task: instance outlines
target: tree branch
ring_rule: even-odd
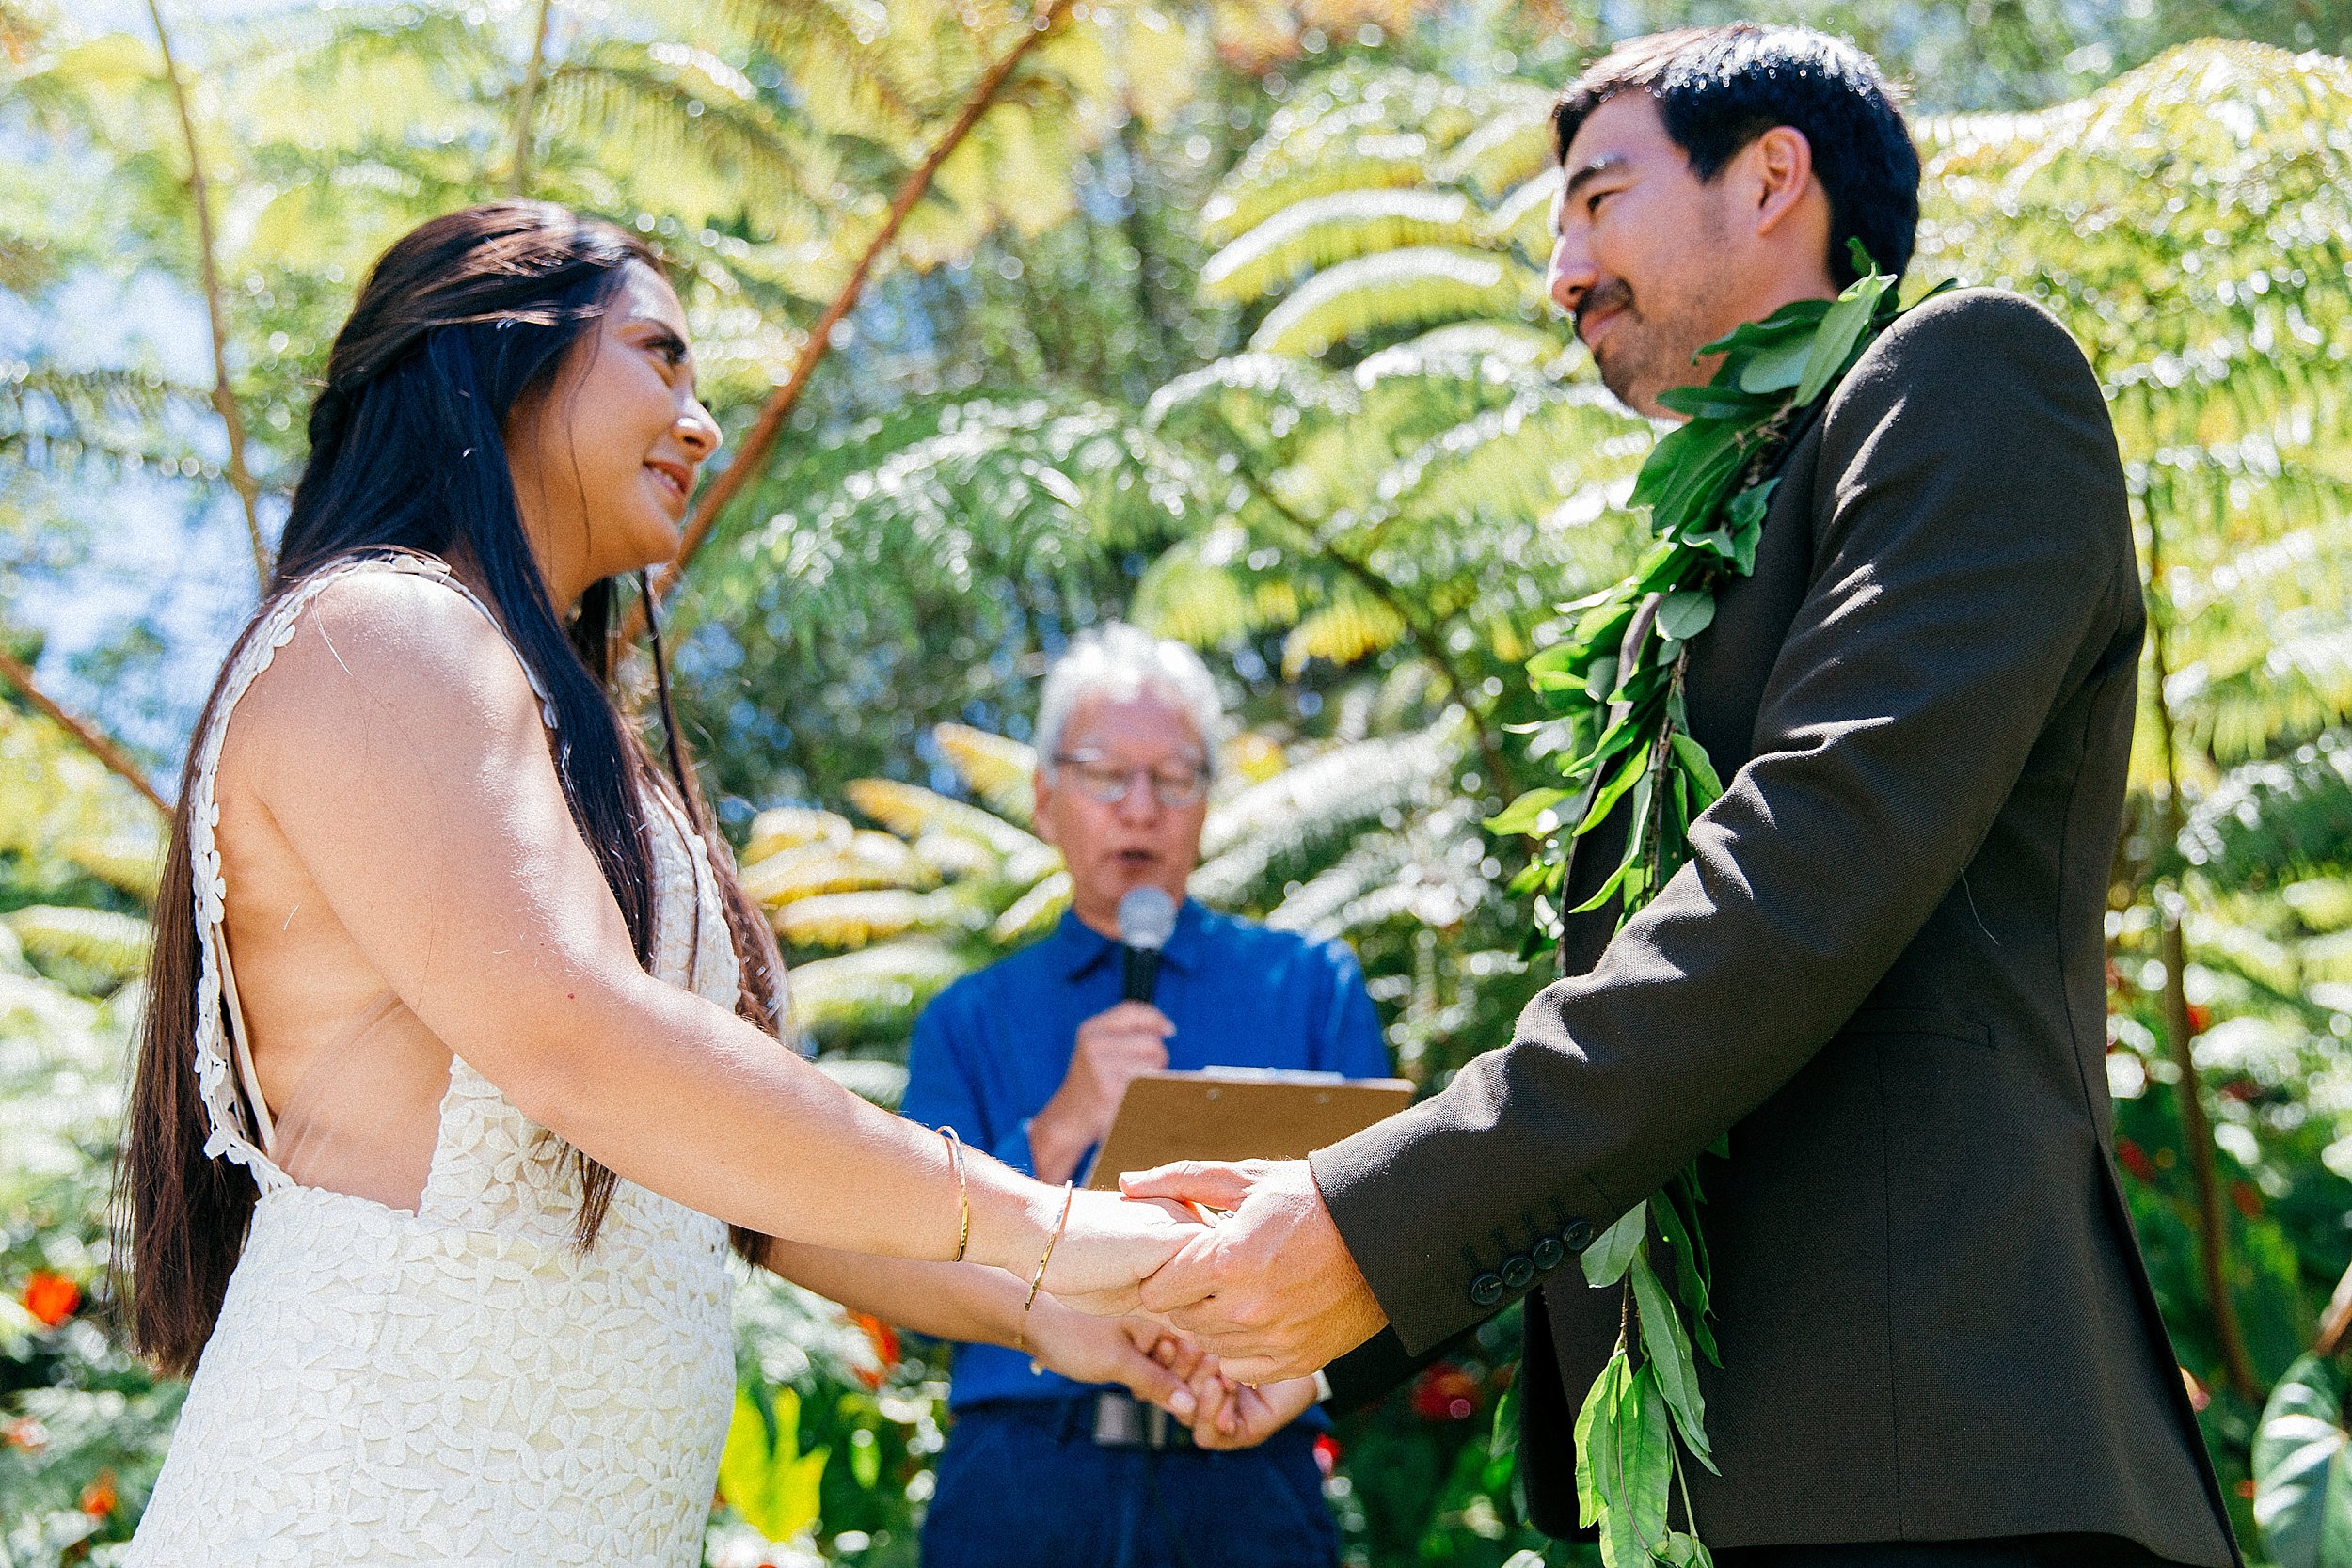
[[[766,398],[733,461],[704,488],[691,515],[676,557],[653,579],[656,596],[668,594],[709,535],[722,510],[762,471],[784,425],[830,347],[834,330],[857,304],[873,270],[946,162],[993,104],[1022,60],[1061,24],[1073,0],[1046,0],[1042,9],[1035,12],[1019,40],[980,76],[949,127],[902,182],[880,229],[868,243],[847,281],[816,322],[787,380]],[[643,604],[633,607],[620,633],[624,641],[633,641],[646,626]]]
[[[215,254],[215,242],[199,145],[185,82],[176,61],[158,0],[147,0],[167,78],[182,129],[188,163],[188,187],[197,223],[200,277],[209,319],[211,346],[215,377],[210,400],[222,420],[228,439],[227,475],[241,502],[258,580],[264,591],[269,581],[269,562],[258,517],[258,490],[246,460],[246,436],[242,414],[230,387],[227,360],[227,321]]]
[[[0,675],[18,688],[35,707],[66,731],[98,761],[131,785],[168,819],[174,807],[161,796],[129,754],[93,724],[69,711],[41,689],[32,670],[6,650],[0,648]]]
[[[532,53],[516,95],[514,121],[512,156],[506,186],[509,194],[518,198],[527,196],[530,179],[533,117],[536,98],[544,79],[546,54],[554,8],[554,0],[540,0]]]
[[[2228,1283],[2226,1223],[2212,1130],[2194,1057],[2194,1033],[2185,989],[2185,896],[2175,878],[2163,875],[2149,891],[2156,908],[2161,962],[2163,966],[2162,1013],[2168,1050],[2179,1072],[2174,1092],[2195,1196],[2200,1270],[2226,1376],[2234,1393],[2250,1403],[2260,1403],[2261,1393]],[[2155,708],[2166,790],[2159,811],[2162,846],[2177,845],[2185,821],[2176,743],[2176,725],[2165,687],[2171,672],[2169,639],[2171,607],[2163,591],[2161,528],[2150,513],[2150,642]]]

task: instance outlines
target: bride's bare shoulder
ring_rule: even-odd
[[[386,744],[475,752],[518,737],[540,745],[537,702],[524,672],[501,633],[469,599],[444,582],[414,573],[371,570],[342,575],[315,594],[298,614],[293,633],[239,703],[231,721],[231,743],[295,764],[321,752],[373,751]]]

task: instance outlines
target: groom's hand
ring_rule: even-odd
[[[1251,1384],[1311,1374],[1382,1329],[1387,1320],[1329,1216],[1305,1161],[1232,1163],[1181,1162],[1120,1179],[1122,1191],[1130,1198],[1174,1199],[1229,1212],[1187,1243],[1141,1286],[1143,1309],[1191,1334],[1218,1359],[1226,1377]]]

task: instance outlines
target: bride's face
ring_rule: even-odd
[[[698,399],[683,309],[669,284],[651,268],[631,261],[596,325],[574,344],[546,391],[517,401],[507,423],[508,456],[524,526],[559,607],[568,605],[593,581],[669,560],[675,554],[698,468],[719,447],[720,431]]]

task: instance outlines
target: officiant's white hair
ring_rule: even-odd
[[[1198,653],[1180,641],[1153,637],[1132,626],[1114,621],[1081,633],[1053,665],[1044,679],[1035,734],[1039,768],[1049,768],[1061,748],[1062,735],[1071,715],[1085,698],[1098,695],[1123,702],[1148,690],[1173,704],[1191,718],[1212,768],[1223,708],[1214,678]]]

